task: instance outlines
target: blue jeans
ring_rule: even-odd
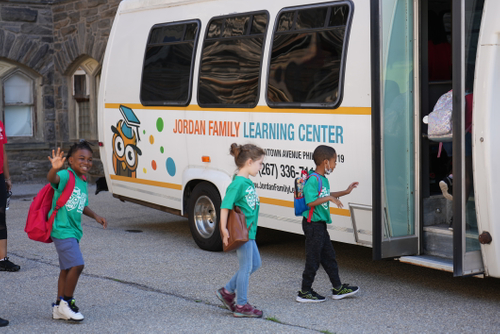
[[[242,306],[247,304],[247,295],[250,275],[258,269],[261,265],[261,259],[255,240],[250,240],[236,250],[239,263],[239,269],[236,273],[226,285],[225,289],[231,293],[236,292],[236,304]]]

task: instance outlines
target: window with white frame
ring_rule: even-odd
[[[33,90],[33,79],[25,75],[22,72],[18,71],[10,75],[3,81],[4,93],[4,122],[6,133],[8,137],[29,137],[33,136],[33,111],[34,107]]]

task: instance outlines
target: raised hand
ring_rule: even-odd
[[[347,193],[351,193],[351,191],[359,185],[359,182],[354,182],[350,184],[346,191]]]
[[[64,157],[64,153],[58,146],[57,151],[57,153],[54,152],[54,150],[52,150],[52,157],[49,156],[48,158],[52,165],[52,169],[53,168],[57,170],[61,169],[64,165],[64,163],[66,159],[66,157]]]

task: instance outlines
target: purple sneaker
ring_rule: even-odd
[[[263,316],[263,312],[247,303],[246,305],[242,306],[240,306],[236,305],[234,313],[233,312],[234,317],[245,317],[256,318],[260,318]]]
[[[227,293],[225,289],[226,288],[219,288],[221,289],[217,290],[216,294],[219,299],[224,305],[227,309],[233,312],[235,312],[235,293]]]

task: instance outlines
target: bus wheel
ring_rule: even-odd
[[[207,182],[202,182],[195,187],[190,197],[189,204],[189,225],[193,238],[198,246],[202,249],[210,251],[218,251],[222,250],[222,241],[219,230],[219,221],[221,200],[218,192],[216,188]]]

